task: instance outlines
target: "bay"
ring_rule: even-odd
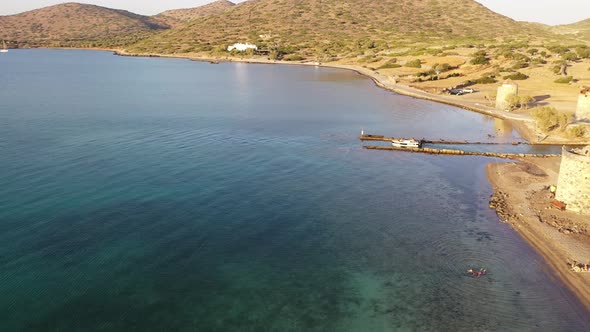
[[[362,127],[367,132],[405,137],[505,141],[520,140],[517,134],[504,123],[453,107],[401,96],[375,87],[371,81],[353,72],[325,68],[228,63],[216,65],[185,60],[116,57],[107,52],[62,50],[13,50],[0,58],[0,298],[0,323],[5,331],[299,331],[582,330],[590,328],[588,316],[570,292],[554,276],[539,256],[486,206],[491,189],[485,178],[485,165],[493,159],[434,156],[364,150],[357,137]],[[486,267],[490,273],[476,280],[464,275],[469,267]],[[552,148],[507,147],[513,151],[553,152]]]

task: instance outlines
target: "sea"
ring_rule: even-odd
[[[97,50],[13,50],[0,56],[0,331],[590,331],[590,316],[539,255],[487,207],[492,190],[485,173],[487,163],[507,161],[490,158],[429,155],[363,149],[360,132],[398,137],[495,142],[522,141],[508,123],[458,108],[403,96],[377,87],[371,80],[352,71],[319,67],[198,62],[181,59],[122,57]],[[559,152],[559,148],[492,145],[484,148],[499,151],[545,153]],[[475,279],[465,273],[470,268],[487,268],[487,275]]]

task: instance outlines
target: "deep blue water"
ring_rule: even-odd
[[[491,159],[423,155],[363,150],[357,137],[362,127],[366,132],[396,136],[478,140],[518,141],[517,134],[491,118],[447,106],[401,96],[376,88],[371,81],[352,72],[311,67],[229,64],[212,65],[184,60],[115,57],[104,51],[12,50],[0,58],[0,331],[410,331],[509,330],[578,331],[590,329],[590,319],[569,291],[552,274],[541,258],[486,206],[491,189],[485,178],[485,166]],[[476,280],[463,274],[470,267],[486,267],[490,273]]]

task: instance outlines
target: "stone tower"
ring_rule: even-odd
[[[510,80],[506,80],[497,90],[496,105],[496,109],[501,110],[507,110],[508,108],[507,97],[513,94],[518,96],[518,85]]]
[[[581,214],[590,215],[590,145],[582,149],[570,149],[563,147],[562,156],[556,194],[556,199],[567,204],[567,209]]]
[[[581,91],[579,96],[578,101],[576,112],[576,120],[584,122],[590,122],[590,88],[586,88]]]

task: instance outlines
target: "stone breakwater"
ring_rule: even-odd
[[[404,151],[408,152],[432,154],[448,155],[471,156],[479,156],[499,158],[506,159],[531,158],[544,158],[555,157],[558,155],[548,154],[521,154],[507,153],[485,152],[468,151],[449,149],[418,148],[410,147],[379,146],[363,146],[363,148],[373,150],[381,150]]]

